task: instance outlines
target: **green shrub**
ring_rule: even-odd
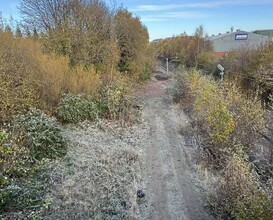
[[[53,118],[49,117],[39,110],[35,109],[31,109],[28,113],[24,115],[19,118],[19,122],[21,126],[25,132],[25,137],[27,141],[28,147],[29,147],[31,156],[36,159],[49,158],[55,158],[66,155],[66,143],[61,134],[60,128],[57,123]]]
[[[29,113],[20,117],[15,123],[4,124],[0,135],[0,219],[39,219],[42,213],[46,202],[45,193],[48,188],[46,169],[43,169],[45,160],[40,160],[45,157],[51,158],[59,156],[65,153],[65,143],[61,135],[56,122],[38,110],[31,109]]]
[[[86,97],[83,95],[75,95],[68,93],[67,94],[63,94],[63,95],[55,111],[58,118],[62,119],[64,122],[75,123],[86,120],[93,120],[97,118],[103,112],[107,112],[107,108],[104,104],[103,102],[95,102],[90,100]]]
[[[6,124],[5,126],[0,133],[0,172],[4,175],[12,175],[13,177],[24,176],[26,175],[30,167],[27,164],[28,157],[29,151],[26,147],[24,143],[24,136],[22,131],[20,131],[16,125]]]
[[[40,170],[36,172],[25,178],[16,179],[0,175],[0,182],[1,180],[0,189],[0,219],[40,219],[47,206],[49,202],[49,198],[46,198],[47,190],[48,192],[50,186],[48,182],[48,175],[40,166]]]

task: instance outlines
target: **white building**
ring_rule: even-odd
[[[226,53],[232,51],[237,50],[241,48],[246,47],[255,49],[262,45],[263,45],[267,43],[272,39],[268,36],[266,36],[261,34],[257,34],[255,33],[238,30],[235,32],[228,32],[224,34],[220,34],[212,36],[206,38],[206,40],[211,42],[213,49],[217,56],[222,56]]]

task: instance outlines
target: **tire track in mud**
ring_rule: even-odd
[[[144,188],[146,195],[140,206],[141,214],[141,219],[181,220],[199,220],[214,219],[207,211],[204,206],[204,202],[203,197],[198,189],[198,182],[192,174],[191,161],[191,155],[185,144],[184,137],[178,133],[182,126],[187,126],[188,120],[182,111],[178,109],[171,103],[170,99],[164,92],[164,87],[168,82],[157,82],[155,81],[147,85],[146,91],[144,96],[139,96],[144,107],[143,112],[144,119],[150,128],[150,133],[145,146],[143,164]],[[154,90],[149,93],[149,89]]]

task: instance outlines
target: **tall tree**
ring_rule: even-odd
[[[141,24],[140,18],[136,17],[126,10],[122,9],[117,12],[115,16],[115,22],[114,24],[116,37],[118,44],[120,52],[120,58],[118,66],[120,71],[124,72],[126,71],[131,73],[135,71],[142,71],[137,69],[141,67],[144,61],[145,57],[144,55],[148,47],[149,42],[149,38],[148,31],[146,27]]]
[[[142,25],[140,19],[131,15],[127,10],[121,9],[112,11],[102,0],[21,0],[20,5],[20,9],[25,25],[31,30],[36,29],[40,33],[44,33],[42,40],[44,44],[44,48],[45,52],[54,52],[61,55],[65,55],[70,57],[71,65],[83,64],[87,67],[92,64],[98,70],[108,71],[114,67],[118,66],[120,71],[125,72],[143,72],[146,67],[147,62],[145,61],[149,38],[147,28]]]
[[[32,30],[34,26],[35,27],[40,31],[49,31],[52,29],[56,28],[64,22],[68,16],[69,12],[69,5],[72,0],[21,0],[20,3],[19,9],[21,13],[24,23]]]
[[[58,54],[70,56],[71,64],[74,65],[81,63],[87,66],[93,64],[100,69],[104,65],[111,66],[112,58],[115,53],[115,43],[111,36],[112,30],[112,15],[109,9],[103,1],[97,0],[21,0],[20,6],[20,10],[24,20],[25,24],[32,27],[29,29],[36,29],[40,32],[45,33],[46,37],[43,37],[45,51],[58,53]]]

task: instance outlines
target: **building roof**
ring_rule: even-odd
[[[219,33],[218,35],[213,35],[206,38],[206,40],[210,41],[222,38],[227,36],[232,35],[235,33],[235,34],[238,33],[236,34],[241,33],[239,34],[249,33],[249,32],[238,30],[235,32],[228,32],[223,34]]]

